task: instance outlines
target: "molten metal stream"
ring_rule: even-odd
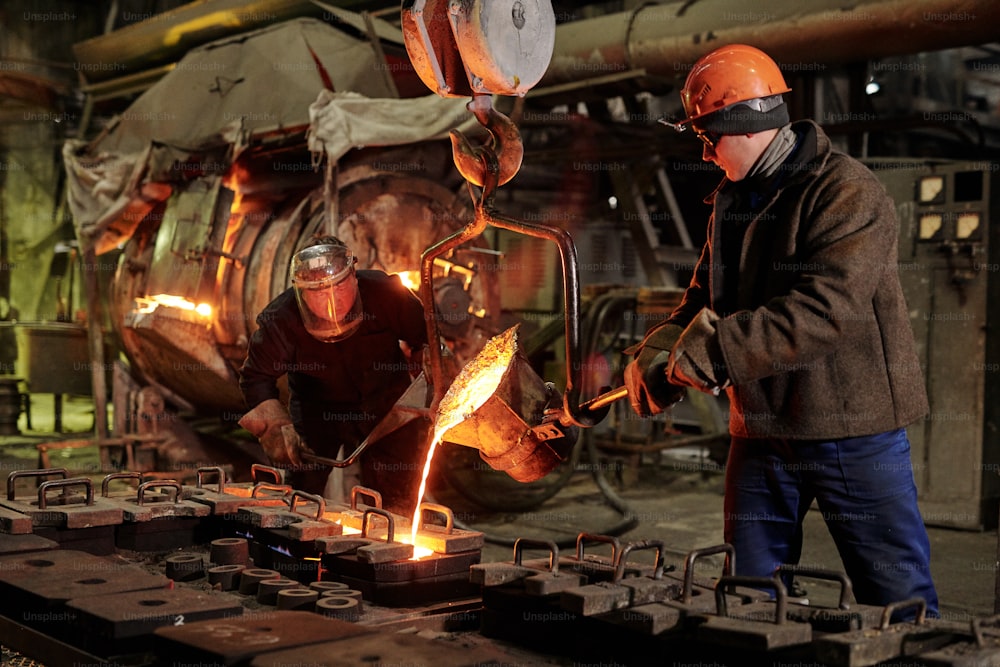
[[[424,467],[411,529],[411,540],[415,546],[420,522],[420,508],[426,489],[427,480],[436,448],[446,432],[462,422],[483,405],[498,389],[513,358],[516,347],[516,326],[490,339],[476,356],[459,373],[440,402],[430,445]]]

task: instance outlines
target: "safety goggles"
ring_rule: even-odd
[[[714,150],[715,150],[723,135],[712,132],[704,131],[694,128],[694,133],[705,145]]]

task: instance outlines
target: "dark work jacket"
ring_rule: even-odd
[[[418,351],[427,341],[423,307],[419,299],[395,277],[379,271],[363,270],[357,272],[359,292],[363,308],[363,321],[357,332],[343,341],[326,343],[317,340],[305,330],[292,288],[280,294],[257,317],[258,328],[251,337],[246,359],[241,370],[240,386],[249,410],[267,399],[279,398],[278,379],[287,373],[289,394],[289,410],[297,430],[315,452],[333,456],[340,445],[352,447],[361,441],[409,386],[411,377],[398,341],[402,340]]]
[[[824,132],[812,121],[800,121],[791,126],[799,136],[798,147],[769,182],[755,194],[753,207],[746,207],[746,184],[724,180],[712,196],[713,211],[699,264],[680,304],[665,324],[688,325],[703,307],[722,312],[709,348],[718,356],[712,363],[723,365],[733,385],[726,390],[731,404],[730,431],[734,436],[798,439],[836,439],[868,435],[903,427],[926,414],[928,406],[924,382],[898,273],[897,254],[899,228],[892,199],[867,167],[833,147]],[[724,266],[721,250],[734,224],[743,227],[739,252],[725,255],[738,258],[738,266]],[[723,278],[727,271],[739,271],[735,280]],[[725,294],[722,286],[734,285],[736,294]]]

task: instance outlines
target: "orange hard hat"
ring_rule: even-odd
[[[698,121],[710,115],[738,104],[749,106],[751,111],[766,114],[784,102],[779,96],[790,91],[777,64],[764,52],[752,46],[741,44],[733,44],[718,48],[700,58],[694,65],[680,93],[687,118],[680,122],[681,127],[690,123],[700,125]]]

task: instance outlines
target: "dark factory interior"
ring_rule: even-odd
[[[0,466],[7,483],[0,509],[0,666],[448,666],[1000,665],[1000,326],[1000,4],[993,0],[193,0],[5,0],[0,5]]]

